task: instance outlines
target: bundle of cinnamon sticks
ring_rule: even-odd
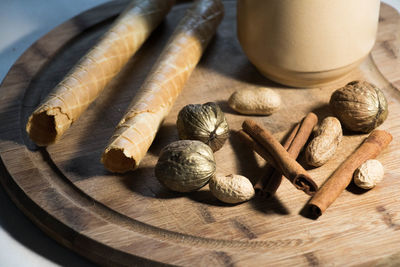
[[[255,188],[259,193],[265,194],[268,197],[274,195],[280,184],[284,175],[297,189],[302,190],[309,195],[314,195],[318,189],[316,184],[308,173],[296,160],[297,157],[309,138],[315,125],[317,124],[318,120],[317,116],[313,113],[309,113],[300,124],[296,125],[283,146],[278,142],[268,130],[264,129],[254,121],[250,120],[245,120],[242,126],[243,130],[238,131],[244,141],[258,153],[262,157],[268,161],[269,165],[265,176],[256,183]]]

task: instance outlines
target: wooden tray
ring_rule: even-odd
[[[117,1],[106,4],[82,14],[59,26],[31,46],[13,66],[2,84],[0,94],[0,128],[1,182],[18,207],[42,229],[56,240],[93,261],[108,265],[124,265],[156,263],[183,265],[285,265],[322,265],[377,264],[392,261],[400,262],[400,164],[400,95],[399,38],[400,16],[392,7],[382,4],[378,40],[371,54],[356,71],[335,84],[326,88],[304,89],[287,88],[265,80],[246,59],[235,37],[235,1],[225,1],[226,15],[215,39],[213,40],[161,128],[148,154],[137,171],[122,176],[107,172],[99,161],[101,153],[130,100],[135,94],[188,4],[177,5],[140,51],[98,99],[68,131],[60,142],[45,149],[39,149],[30,142],[24,130],[27,118],[40,101],[108,27],[115,16],[126,5],[126,1]],[[319,220],[311,220],[298,214],[310,198],[285,180],[274,199],[268,201],[258,198],[240,205],[225,205],[213,198],[207,187],[191,194],[177,194],[164,189],[154,177],[153,168],[160,150],[167,144],[178,139],[175,124],[177,113],[185,104],[217,101],[225,112],[231,129],[238,130],[245,117],[231,111],[225,101],[233,91],[245,87],[272,86],[281,94],[284,108],[271,116],[254,118],[280,138],[309,111],[315,111],[321,119],[329,114],[327,103],[333,90],[354,79],[365,79],[381,87],[388,99],[390,115],[381,128],[393,133],[394,140],[390,146],[379,158],[387,170],[384,181],[373,190],[361,192],[351,185]],[[263,174],[263,160],[244,147],[233,135],[223,148],[215,154],[219,172],[243,174],[254,181]],[[347,134],[336,155],[327,165],[309,171],[320,186],[329,175],[357,146],[365,136]]]

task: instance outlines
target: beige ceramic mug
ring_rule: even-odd
[[[379,15],[380,0],[237,0],[237,16],[238,38],[243,49],[249,59],[259,70],[263,75],[272,80],[289,86],[317,86],[328,83],[348,73],[360,63],[370,52],[375,42]]]

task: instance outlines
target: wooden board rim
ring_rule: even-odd
[[[1,136],[7,135],[6,140],[10,139],[11,134],[19,133],[12,139],[6,142],[2,137],[0,148],[1,157],[3,165],[1,171],[3,175],[1,181],[5,189],[20,209],[42,229],[61,243],[81,254],[91,259],[100,263],[117,264],[121,264],[120,257],[124,257],[126,261],[131,260],[135,260],[144,263],[149,263],[146,259],[118,250],[85,236],[76,236],[69,227],[49,214],[48,218],[49,222],[43,222],[31,211],[33,210],[38,213],[45,212],[41,207],[36,204],[14,180],[10,174],[15,170],[6,168],[13,164],[7,156],[8,152],[20,151],[29,161],[29,155],[22,150],[25,150],[23,137],[20,126],[20,120],[8,120],[2,125]],[[78,32],[71,32],[78,34],[83,30],[88,28],[102,21],[118,14],[127,1],[120,0],[114,2],[108,3],[95,8],[81,14],[57,27],[33,44],[16,62],[10,70],[4,80],[1,86],[1,90],[8,90],[9,95],[0,100],[2,115],[6,118],[8,113],[15,117],[21,118],[20,109],[21,102],[16,101],[9,103],[10,99],[20,99],[24,92],[24,90],[29,84],[37,73],[49,59],[48,57],[54,53],[64,45],[68,40],[74,36],[73,34],[66,39],[59,42],[60,47],[52,47],[52,51],[41,51],[39,48],[48,40],[54,38],[59,29],[78,27]],[[77,238],[86,239],[83,244],[92,243],[91,246],[98,247],[99,251],[106,249],[111,249],[115,255],[111,256],[88,250],[83,247],[77,247]],[[36,59],[39,64],[35,64],[32,69],[23,69],[23,63],[28,60]],[[21,68],[26,75],[23,78],[21,83],[14,84],[13,78],[21,72]],[[94,14],[98,14],[102,10],[106,10],[103,17],[97,16],[99,20],[85,20],[86,17],[92,18]],[[241,246],[239,242],[238,249],[242,249],[244,244],[251,244],[247,248],[253,248],[261,244],[254,242],[245,242]],[[51,224],[56,224],[65,236],[61,236],[50,227]],[[216,240],[214,248],[221,248],[221,240]],[[294,240],[288,240],[288,244],[298,241]],[[82,198],[88,200],[82,192]],[[153,264],[158,259],[151,259]],[[45,151],[42,157],[47,158]],[[95,204],[101,206],[101,202]],[[268,242],[264,245],[268,248]],[[180,246],[175,247],[178,251]],[[181,235],[175,238],[181,238]]]

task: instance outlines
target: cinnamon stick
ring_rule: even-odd
[[[313,215],[317,217],[321,215],[334,201],[350,183],[352,179],[354,171],[367,160],[377,157],[383,149],[385,149],[392,140],[392,135],[386,131],[380,130],[374,130],[356,150],[339,167],[329,178],[309,202],[309,206]]]
[[[273,168],[277,168],[278,166],[273,157],[260,143],[256,141],[243,130],[238,130],[238,134],[244,143],[258,154],[270,164]]]
[[[280,170],[285,177],[298,189],[301,190],[310,195],[314,195],[317,190],[317,186],[308,173],[296,160],[292,158],[282,145],[278,142],[268,130],[264,129],[255,122],[251,120],[245,120],[242,125],[243,130],[247,133],[249,138],[254,142],[251,146],[254,148],[257,153],[269,160],[276,168]],[[246,141],[251,145],[250,144],[249,140]]]
[[[254,186],[254,187],[256,194],[267,197],[267,198],[274,194],[280,185],[282,180],[282,173],[278,171],[269,163],[267,163],[265,174],[258,180]],[[288,150],[300,127],[300,124],[296,124],[296,125],[291,132],[284,143],[283,146],[286,150]],[[276,174],[281,174],[279,175]]]
[[[296,159],[305,145],[314,128],[318,121],[318,117],[314,113],[310,112],[300,123],[296,125],[287,139],[283,146],[288,152],[293,159]],[[275,169],[273,173],[262,177],[259,182],[255,185],[255,189],[259,194],[263,195],[268,198],[275,194],[277,190],[280,185],[283,178],[282,172],[276,169]]]

